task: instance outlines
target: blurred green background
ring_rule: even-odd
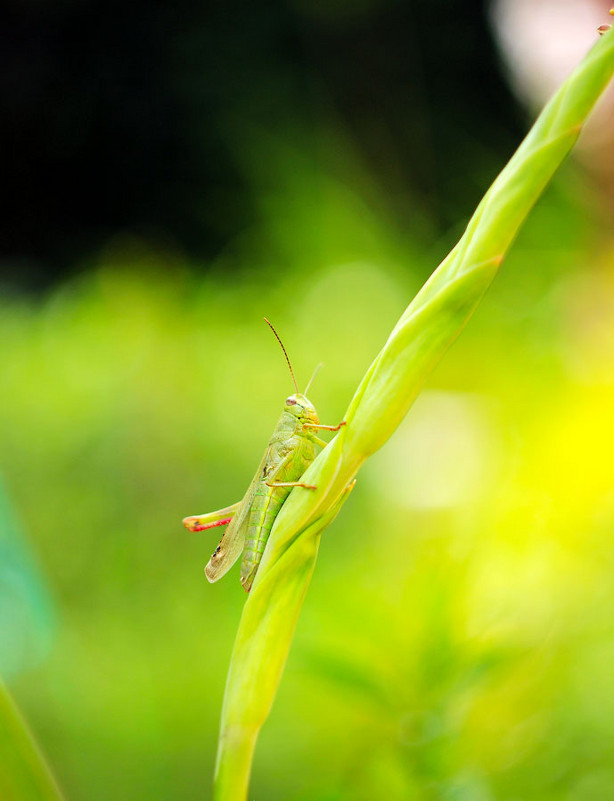
[[[19,146],[12,164],[16,202],[3,224],[11,232],[3,258],[0,309],[0,668],[71,801],[208,799],[225,674],[244,596],[236,572],[212,587],[202,574],[218,533],[186,534],[180,518],[226,505],[242,497],[291,387],[284,359],[261,317],[271,318],[284,340],[301,386],[320,360],[326,364],[310,393],[325,423],[340,420],[354,389],[407,303],[461,232],[467,217],[529,123],[511,93],[488,21],[498,9],[459,1],[436,11],[425,2],[297,3],[129,7],[65,4],[53,9],[30,2],[10,10],[16,46],[2,98],[16,111],[4,128]],[[390,443],[365,466],[352,497],[326,536],[276,703],[259,741],[250,797],[272,801],[420,800],[603,801],[614,797],[614,480],[614,246],[611,175],[586,147],[580,159],[568,163],[530,219],[482,306]]]

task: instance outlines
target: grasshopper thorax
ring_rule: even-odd
[[[317,424],[320,422],[315,408],[305,395],[300,393],[296,393],[286,398],[285,411],[296,417],[302,422],[309,422]]]

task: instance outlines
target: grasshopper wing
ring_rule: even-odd
[[[256,473],[243,499],[239,504],[236,512],[205,568],[206,578],[212,583],[218,581],[235,563],[243,551],[249,522],[249,516],[257,484],[262,480],[265,468],[269,458],[269,448],[267,448]]]

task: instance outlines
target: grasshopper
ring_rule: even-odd
[[[335,426],[320,424],[316,409],[306,396],[318,368],[312,376],[304,393],[300,393],[286,349],[272,324],[264,318],[276,337],[284,353],[296,392],[285,400],[285,406],[254,477],[243,499],[235,504],[210,513],[186,517],[182,523],[189,531],[201,531],[219,526],[229,525],[205,568],[207,579],[212,583],[220,579],[233,565],[242,553],[240,580],[245,590],[249,593],[256,574],[273,524],[282,506],[294,486],[314,491],[317,487],[299,480],[315,456],[315,446],[322,448],[329,444],[316,435],[319,430],[337,431],[344,425],[344,421]]]

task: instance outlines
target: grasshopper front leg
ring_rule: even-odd
[[[194,532],[201,531],[228,524],[234,516],[241,502],[238,502],[229,506],[219,510],[201,515],[190,516],[183,519],[182,523],[189,531]]]
[[[303,429],[319,429],[333,431],[337,431],[342,427],[346,425],[346,421],[342,421],[335,426],[325,425],[324,424],[306,423],[303,424]]]
[[[302,487],[307,489],[316,490],[318,486],[314,485],[309,485],[302,482],[265,482],[268,487]]]
[[[332,426],[324,425],[320,424],[308,423],[303,424],[303,430],[310,429],[322,429],[332,431],[338,431],[341,427],[346,425],[346,421],[342,421],[336,426]],[[312,441],[320,447],[324,448],[329,444],[320,438],[314,433],[309,436],[311,436]]]
[[[288,453],[284,458],[269,475],[264,483],[269,487],[294,487],[298,486],[309,489],[316,490],[317,486],[305,484],[304,482],[296,481],[275,481],[275,476],[282,474],[292,458],[292,453]]]

